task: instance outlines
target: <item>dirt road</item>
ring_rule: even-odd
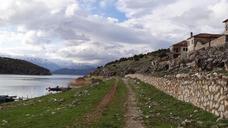
[[[124,81],[128,89],[128,98],[126,102],[127,106],[126,105],[127,109],[125,116],[125,128],[144,128],[143,123],[143,122],[140,115],[141,115],[141,114],[138,107],[137,106],[136,94],[135,93],[132,88],[129,84],[127,79],[124,79]]]

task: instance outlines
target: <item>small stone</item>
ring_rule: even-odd
[[[204,123],[201,121],[197,121],[197,124],[202,125]]]
[[[197,113],[198,111],[199,110],[194,110],[194,113]]]
[[[147,119],[151,116],[148,115],[146,115],[145,118]]]
[[[3,125],[4,124],[7,124],[9,122],[6,120],[2,120]]]
[[[218,122],[222,120],[222,117],[218,117],[220,118],[217,118],[216,122]]]

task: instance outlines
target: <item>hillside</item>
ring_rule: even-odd
[[[132,74],[137,73],[163,76],[166,75],[171,74],[188,73],[193,74],[191,73],[202,72],[215,72],[222,73],[226,75],[228,74],[228,49],[224,48],[211,48],[207,49],[204,49],[196,51],[188,55],[190,56],[184,59],[182,58],[171,59],[169,55],[170,53],[168,49],[164,49],[153,52],[152,52],[145,54],[136,55],[132,57],[126,58],[122,58],[119,60],[114,61],[107,64],[103,66],[97,68],[91,75],[110,76],[123,76],[127,74]]]
[[[122,58],[118,60],[108,63],[105,65],[97,68],[91,75],[111,76],[115,76],[115,75],[119,76],[123,76],[127,74],[138,73],[145,73],[147,74],[153,72],[153,68],[152,67],[151,62],[156,59],[161,58],[167,59],[169,52],[169,50],[167,49],[161,49],[159,50],[154,52],[150,52],[146,54],[142,54],[136,55],[132,57],[126,58]]]
[[[95,68],[81,69],[74,69],[62,68],[64,69],[59,69],[55,71],[51,72],[54,74],[62,74],[77,75],[86,75],[90,73],[90,72],[95,70]]]
[[[8,58],[0,57],[0,74],[12,74],[29,75],[51,75],[50,71],[49,70],[34,64],[23,60]]]

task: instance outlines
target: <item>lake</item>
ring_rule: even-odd
[[[6,95],[22,97],[28,98],[32,98],[42,96],[48,94],[48,91],[45,89],[49,87],[54,87],[58,86],[63,87],[67,87],[70,81],[76,78],[80,77],[81,76],[73,75],[58,75],[44,76],[40,76],[22,75],[0,75],[0,95]]]

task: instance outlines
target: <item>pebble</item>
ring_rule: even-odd
[[[8,121],[6,120],[2,120],[2,125],[4,125],[8,123]]]

